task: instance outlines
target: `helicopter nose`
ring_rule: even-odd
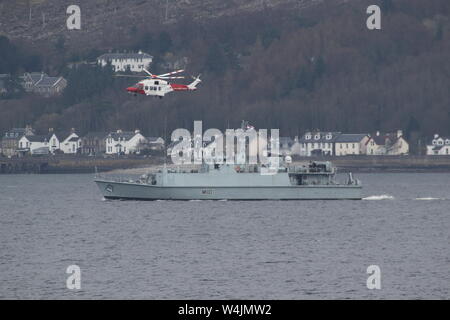
[[[138,89],[135,87],[130,87],[126,88],[126,92],[127,91],[131,93],[136,93]]]

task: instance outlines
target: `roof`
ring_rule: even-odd
[[[45,76],[49,76],[48,75],[42,72],[34,72],[32,73],[27,73],[24,75],[24,79],[25,77],[29,77],[33,83],[34,84],[40,80]]]
[[[358,143],[366,137],[369,135],[367,134],[342,134],[337,137],[335,142],[340,143]]]
[[[306,134],[303,135],[299,140],[300,143],[327,143],[334,142],[341,133],[339,132],[310,132],[311,137],[310,139],[306,139]],[[327,136],[330,135],[331,133],[331,139],[327,139]],[[319,139],[315,139],[316,135],[319,135]]]
[[[146,53],[108,53],[102,55],[97,58],[97,60],[103,60],[122,59],[153,59],[153,56],[150,55]]]
[[[62,77],[51,77],[45,76],[39,81],[34,85],[37,87],[51,87],[56,85],[59,81],[63,79]]]
[[[47,154],[49,153],[49,149],[46,147],[39,147],[41,148],[34,149],[33,152],[35,154]]]
[[[172,142],[166,147],[169,149],[170,149],[174,147],[181,142],[181,140],[177,140]]]
[[[384,135],[378,135],[374,134],[376,135],[371,136],[371,139],[376,143],[374,144],[381,145],[385,145],[386,143],[386,138],[388,138]]]
[[[97,138],[101,139],[105,138],[110,134],[107,132],[96,131],[92,132],[88,132],[83,138]]]
[[[33,73],[26,73],[22,78],[24,79],[28,77],[30,78],[34,86],[39,87],[50,87],[54,86],[60,81],[64,79],[63,77],[51,77],[49,76],[45,73],[39,73],[35,72]]]
[[[133,138],[137,133],[133,132],[129,131],[131,132],[113,132],[108,135],[109,136],[115,140],[121,139],[125,139],[125,141],[127,141]]]
[[[30,136],[26,136],[27,139],[31,142],[43,142],[48,141],[48,136],[46,135],[34,135]]]
[[[148,137],[146,138],[150,143],[154,143],[156,142],[160,139],[162,139],[163,143],[165,141],[160,137]]]
[[[21,137],[26,134],[26,129],[24,128],[14,128],[10,130],[9,131],[5,132],[4,137],[6,138],[10,138]]]
[[[283,145],[287,144],[288,146],[292,146],[294,144],[294,140],[290,137],[280,137],[279,140],[280,144]]]
[[[448,141],[450,141],[450,137],[442,136],[437,136],[439,137],[434,137],[427,142],[431,145],[433,144],[433,141],[438,140],[443,140],[445,144]]]
[[[78,137],[72,137],[70,140],[69,138],[69,142],[75,142],[80,140],[81,139],[77,136]]]

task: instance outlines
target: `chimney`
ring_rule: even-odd
[[[71,133],[75,133],[75,128],[71,128]]]
[[[137,128],[135,131],[135,134],[139,134],[140,132],[139,128],[138,130]]]
[[[49,128],[49,133],[53,133],[54,131],[54,129],[53,128]]]
[[[33,130],[31,126],[30,125],[26,125],[25,131],[25,135],[27,136],[29,135],[33,135]]]
[[[376,136],[380,136],[380,131],[377,131],[376,134]]]
[[[399,137],[403,136],[403,131],[401,130],[397,130],[397,138],[401,138]]]
[[[434,134],[434,139],[438,139],[439,138],[439,134]]]
[[[117,131],[118,134],[121,134],[122,132],[121,128],[120,130],[119,128]]]

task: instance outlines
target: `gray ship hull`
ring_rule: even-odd
[[[120,182],[116,182],[105,180],[95,180],[105,199],[137,200],[240,200],[361,200],[361,185],[324,185],[292,186],[213,186],[157,186],[138,183]]]

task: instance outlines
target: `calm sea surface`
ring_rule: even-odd
[[[179,202],[166,201],[148,202],[104,201],[93,182],[93,175],[0,175],[0,298],[53,299],[105,298],[156,299],[331,299],[450,298],[450,174],[409,173],[405,174],[357,174],[364,186],[364,201],[265,201],[261,202],[205,201]],[[66,288],[66,267],[74,264],[81,268],[81,291],[71,291]],[[366,286],[368,265],[378,265],[381,269],[382,290],[368,290]]]

